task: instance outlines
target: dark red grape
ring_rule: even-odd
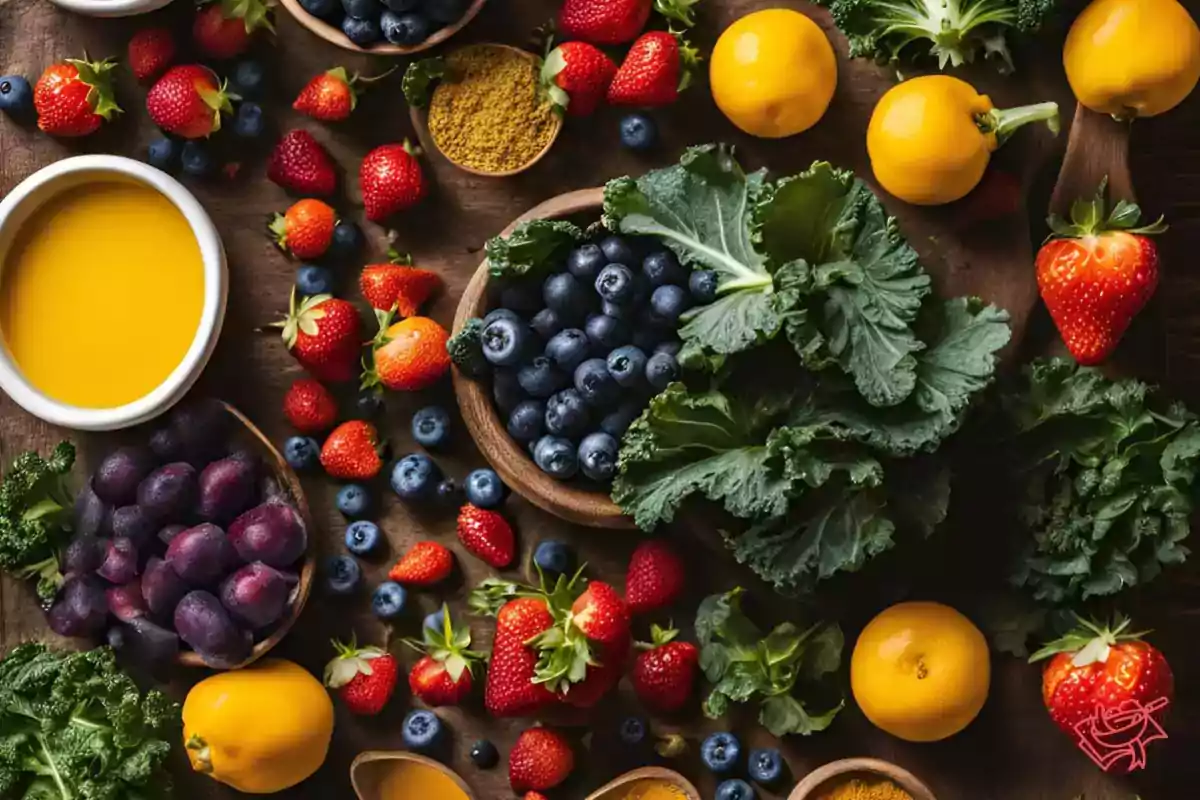
[[[106,590],[106,597],[109,610],[119,620],[126,622],[144,615],[147,610],[146,604],[143,598],[143,587],[141,578],[135,578],[131,581],[121,586],[111,587]]]
[[[108,541],[103,562],[100,567],[96,570],[97,574],[114,584],[124,584],[134,579],[138,574],[138,551],[136,545],[129,539],[125,537],[117,537]]]
[[[76,497],[73,516],[75,533],[94,536],[101,535],[106,536],[111,534],[111,514],[112,508],[99,497],[88,482]]]
[[[222,524],[228,523],[251,506],[255,500],[257,490],[258,460],[250,453],[240,452],[209,464],[202,472],[199,479],[199,501],[197,510],[201,519]]]
[[[80,576],[67,579],[58,599],[50,609],[47,615],[49,627],[57,634],[69,637],[98,637],[103,633],[108,616],[108,605],[104,590],[98,581],[90,576]]]
[[[112,531],[114,537],[122,537],[130,539],[138,548],[144,548],[153,541],[157,528],[156,522],[146,514],[142,506],[132,505],[127,505],[115,509],[112,513]]]
[[[212,657],[236,662],[244,658],[252,644],[252,639],[236,625],[217,597],[207,591],[197,590],[186,594],[174,611],[174,626],[181,639],[205,657]]]
[[[157,618],[170,619],[178,603],[189,589],[186,582],[179,576],[169,562],[157,557],[151,557],[148,561],[141,582],[142,594],[148,608]]]
[[[110,628],[108,634],[110,645],[121,652],[132,664],[159,666],[172,662],[178,654],[180,638],[176,633],[157,624],[145,617],[138,617]]]
[[[209,586],[214,584],[237,563],[237,557],[225,533],[217,526],[210,523],[203,523],[184,531],[173,538],[166,551],[166,559],[181,578],[193,587]]]
[[[75,537],[64,550],[61,561],[61,570],[66,575],[89,575],[99,569],[104,560],[106,551],[106,542],[96,536],[84,534],[80,534]]]
[[[284,575],[274,568],[260,562],[254,562],[243,567],[224,580],[221,585],[219,595],[223,604],[236,621],[247,627],[258,629],[267,627],[280,619],[287,603],[290,587]]]
[[[165,427],[157,430],[151,435],[148,446],[160,463],[168,463],[182,460],[184,456],[183,445],[171,427]]]
[[[175,462],[159,468],[146,477],[137,488],[137,503],[148,516],[160,522],[176,522],[184,520],[192,513],[196,502],[198,490],[196,470],[189,463]]]
[[[152,470],[155,462],[152,455],[147,449],[140,447],[121,447],[109,455],[101,462],[92,479],[92,488],[101,499],[113,506],[131,505],[136,499],[139,484]]]
[[[175,523],[164,526],[158,533],[157,537],[163,545],[169,545],[172,540],[180,533],[187,529],[187,525]]]
[[[178,407],[172,412],[169,423],[172,431],[180,442],[185,459],[199,468],[222,456],[234,419],[218,401],[210,399],[200,399]]]
[[[291,566],[304,555],[307,545],[307,534],[300,516],[292,506],[278,502],[266,502],[240,515],[229,527],[229,539],[243,560],[247,562],[260,561],[280,569]]]

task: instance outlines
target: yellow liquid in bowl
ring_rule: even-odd
[[[623,793],[616,794],[611,800],[686,800],[686,795],[678,788],[664,781],[653,779],[636,780],[626,788]]]
[[[467,796],[448,775],[437,769],[421,763],[396,761],[380,785],[380,800],[467,800]]]
[[[204,302],[204,275],[200,248],[186,219],[171,201],[150,187],[131,181],[112,180],[81,184],[52,197],[28,219],[17,234],[0,270],[0,333],[12,359],[28,381],[49,398],[80,408],[112,408],[140,399],[162,384],[181,362],[197,334]]]

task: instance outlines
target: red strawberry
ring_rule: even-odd
[[[635,660],[631,675],[631,682],[636,693],[643,704],[654,711],[668,713],[681,709],[690,699],[694,685],[700,653],[694,644],[675,640],[679,632],[675,629],[664,629],[651,624],[651,643],[637,643],[641,651]]]
[[[393,314],[376,311],[380,330],[373,343],[370,367],[363,372],[360,387],[366,389],[381,385],[394,391],[418,391],[433,385],[449,371],[451,362],[447,348],[449,333],[437,322],[427,317],[411,317],[392,323]]]
[[[204,66],[193,64],[172,67],[149,89],[146,101],[147,110],[154,123],[165,132],[189,139],[206,137],[221,129],[221,113],[232,114],[232,105],[224,83],[219,83],[216,73]]]
[[[248,49],[251,35],[260,28],[274,30],[270,17],[273,3],[269,0],[216,0],[210,4],[204,6],[197,12],[193,26],[193,41],[198,51],[205,56],[216,59],[228,59],[242,54]]]
[[[281,321],[272,326],[282,328],[282,338],[294,357],[319,380],[336,382],[349,380],[357,374],[361,347],[360,321],[355,307],[346,301],[327,295],[307,296],[297,307],[297,295],[294,288],[291,294],[288,315]]]
[[[509,755],[509,778],[512,789],[517,792],[529,790],[547,790],[557,786],[567,779],[574,767],[574,756],[571,746],[561,734],[548,728],[535,727],[526,730],[520,734]]]
[[[676,601],[684,589],[685,573],[684,564],[674,549],[661,540],[649,540],[640,544],[632,554],[626,576],[625,597],[632,614],[642,614],[668,606]]]
[[[309,434],[322,432],[330,429],[336,424],[338,413],[336,402],[326,387],[318,381],[311,379],[297,379],[290,387],[284,397],[283,404],[283,411],[290,424],[299,432]]]
[[[626,602],[612,586],[603,582],[591,581],[586,589],[574,602],[571,608],[572,623],[589,639],[606,644],[620,642],[629,638],[630,626],[630,613]]]
[[[400,317],[411,317],[418,314],[422,305],[441,287],[442,282],[438,274],[432,271],[392,262],[364,266],[360,278],[360,292],[373,308],[382,311],[395,310]]]
[[[335,191],[337,179],[333,160],[328,153],[306,130],[291,130],[284,135],[271,154],[267,172],[269,179],[286,190],[302,195],[329,196]]]
[[[1081,365],[1095,365],[1105,360],[1114,350],[1135,315],[1143,308],[1155,291],[1159,275],[1158,250],[1149,236],[1163,232],[1167,227],[1161,218],[1150,225],[1139,227],[1140,210],[1136,205],[1120,200],[1107,215],[1105,198],[1106,182],[1102,183],[1097,195],[1091,201],[1077,200],[1071,208],[1071,223],[1054,215],[1047,220],[1052,232],[1051,237],[1039,250],[1036,260],[1037,279],[1042,298],[1068,349]]]
[[[539,792],[530,790],[523,795],[522,800],[548,800],[548,798],[543,794]]]
[[[353,637],[348,645],[334,640],[333,645],[338,655],[325,666],[324,683],[335,690],[351,712],[360,715],[376,715],[384,708],[390,698],[397,683],[398,669],[395,658],[378,647],[357,648]]]
[[[485,707],[490,714],[497,717],[508,717],[534,714],[557,699],[543,684],[533,682],[539,654],[526,642],[554,626],[554,620],[544,599],[535,597],[522,597],[508,602],[499,610],[491,658],[487,674],[485,693]]]
[[[690,85],[691,69],[698,61],[698,52],[679,37],[667,31],[652,31],[641,36],[634,42],[609,86],[607,97],[609,103],[615,105],[650,107],[668,105],[677,101],[678,93]]]
[[[33,101],[38,119],[38,126],[43,132],[55,136],[72,137],[89,135],[97,130],[116,113],[121,113],[121,108],[115,103],[110,74],[116,63],[110,59],[90,63],[86,58],[82,60],[69,59],[47,67],[34,86]]]
[[[448,608],[443,606],[443,629],[439,631],[428,627],[423,628],[423,639],[420,643],[405,639],[406,644],[426,654],[410,671],[409,684],[413,695],[431,706],[457,705],[469,695],[473,685],[473,666],[483,660],[485,654],[469,650],[472,636],[468,627],[454,628]]]
[[[383,465],[380,453],[382,449],[376,429],[372,424],[361,420],[351,420],[341,424],[331,432],[322,446],[319,459],[322,466],[331,477],[347,480],[370,480],[378,474]]]
[[[558,30],[566,38],[579,39],[596,44],[614,45],[632,41],[645,28],[653,4],[651,0],[565,0],[561,8],[558,19]]]
[[[583,709],[592,708],[618,684],[624,672],[630,649],[631,638],[627,635],[622,640],[608,645],[593,645],[592,659],[595,663],[587,667],[586,675],[582,681],[565,685],[562,689],[562,700],[570,706]]]
[[[337,215],[332,207],[320,200],[314,199],[303,199],[290,206],[283,215],[275,214],[268,227],[280,248],[298,258],[305,259],[317,259],[324,255],[332,240],[334,229],[337,223]]]
[[[394,69],[372,78],[363,78],[359,74],[349,75],[344,67],[337,67],[313,77],[300,92],[293,104],[293,109],[313,118],[324,121],[339,121],[347,119],[356,107],[358,96],[355,87],[362,84],[370,84],[391,74]]]
[[[482,509],[468,503],[461,508],[457,523],[457,531],[459,539],[467,550],[490,565],[498,569],[504,568],[512,562],[515,552],[515,542],[512,528],[502,515],[495,511]]]
[[[610,84],[617,70],[616,64],[604,53],[592,45],[582,42],[566,42],[550,52],[544,62],[542,70],[542,81],[555,105],[566,110],[568,114],[575,116],[591,115],[604,100]]]
[[[392,580],[404,584],[423,586],[435,585],[448,577],[453,570],[454,562],[453,554],[441,544],[431,541],[422,541],[414,544],[391,569],[388,576]]]
[[[426,192],[425,180],[417,156],[420,152],[406,141],[401,144],[384,145],[376,148],[367,154],[360,167],[359,181],[367,218],[374,222],[381,222],[391,215],[410,208],[422,199]]]
[[[593,582],[576,598],[576,581],[561,578],[546,596],[557,625],[528,642],[540,652],[535,672],[538,680],[572,706],[587,708],[596,704],[620,679],[630,647],[629,616],[625,602],[611,586],[602,582]]]
[[[175,40],[169,29],[157,27],[143,29],[135,33],[128,43],[127,59],[134,76],[140,81],[152,78],[160,74],[173,63],[177,52]]]

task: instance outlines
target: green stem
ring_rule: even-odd
[[[1025,125],[1034,122],[1044,121],[1052,132],[1057,135],[1060,129],[1058,104],[1054,102],[1045,102],[1036,104],[1008,109],[994,109],[984,114],[977,115],[975,121],[982,132],[995,134],[999,144],[1003,144],[1016,130]]]
[[[758,289],[771,286],[773,282],[771,276],[766,274],[753,274],[748,276],[736,278],[721,285],[718,290],[718,294],[722,296],[729,294],[733,292],[751,289]]]
[[[49,774],[52,778],[57,786],[63,800],[71,800],[74,796],[65,784],[52,754],[43,735],[41,734],[35,734],[35,738],[41,748]]]

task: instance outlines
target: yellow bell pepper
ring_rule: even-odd
[[[1094,0],[1074,21],[1065,42],[1063,57],[1067,78],[1078,101],[1086,107],[1122,120],[1157,115],[1172,109],[1190,94],[1200,79],[1200,28],[1186,9],[1177,0]]]
[[[334,716],[332,703],[324,686],[300,666],[289,661],[268,659],[244,669],[219,673],[198,683],[188,694],[183,707],[184,743],[193,769],[247,794],[269,794],[294,786],[312,775],[325,761],[333,730]]]

